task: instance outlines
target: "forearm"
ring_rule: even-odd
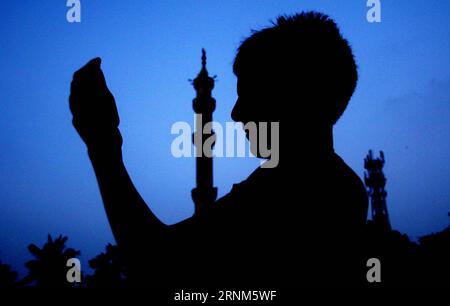
[[[97,179],[106,212],[114,236],[118,245],[125,249],[132,250],[139,248],[139,244],[142,244],[142,238],[149,239],[148,235],[155,237],[160,235],[160,233],[166,226],[153,214],[139,194],[131,180],[123,162],[121,148],[113,148],[115,149],[101,150],[89,149],[88,151]]]

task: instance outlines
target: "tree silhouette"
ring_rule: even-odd
[[[11,270],[11,269],[10,265],[5,264],[0,261],[0,288],[11,288],[16,287],[19,285],[16,281],[18,275],[16,271]]]
[[[106,252],[101,253],[89,261],[89,266],[94,270],[94,274],[86,276],[86,283],[88,287],[101,287],[105,288],[118,287],[122,287],[126,285],[127,272],[123,261],[119,252],[118,247],[110,244],[106,245]]]
[[[66,237],[61,235],[53,240],[50,234],[48,236],[48,240],[41,249],[34,244],[29,244],[28,249],[32,255],[36,258],[25,263],[25,265],[29,271],[28,275],[23,280],[24,284],[33,284],[39,287],[71,287],[74,285],[66,280],[66,274],[68,270],[67,263],[68,259],[77,257],[80,253],[80,251],[70,248],[66,248],[65,242],[69,239]]]

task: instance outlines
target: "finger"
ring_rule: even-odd
[[[97,57],[91,60],[73,74],[73,78],[74,80],[87,78],[85,77],[90,76],[97,73],[95,72],[101,71],[101,58]]]
[[[102,90],[107,90],[107,86],[106,82],[105,77],[101,68],[101,59],[102,58],[98,57],[91,60],[84,66],[74,73],[73,78],[73,89],[75,89],[84,86],[92,86],[95,88]]]
[[[97,58],[92,59],[76,72],[81,71],[81,72],[92,69],[100,69],[101,67],[101,58],[99,57],[95,57]]]

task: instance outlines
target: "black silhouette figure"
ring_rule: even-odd
[[[238,98],[232,112],[233,120],[243,122],[280,122],[280,161],[276,168],[257,168],[245,181],[234,185],[230,193],[219,199],[203,213],[169,226],[161,222],[152,212],[134,187],[123,162],[121,150],[122,140],[119,128],[119,118],[114,98],[108,88],[100,67],[101,59],[96,57],[74,74],[71,86],[70,103],[75,128],[85,143],[95,172],[106,211],[115,239],[127,262],[130,280],[137,286],[253,286],[342,285],[356,284],[365,281],[366,266],[361,256],[360,236],[366,220],[368,204],[366,191],[360,179],[333,150],[333,126],[345,110],[357,83],[357,70],[351,49],[332,19],[320,13],[307,12],[289,16],[279,17],[273,26],[255,32],[239,46],[233,67],[238,80],[237,88]]]

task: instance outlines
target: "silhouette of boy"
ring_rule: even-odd
[[[332,128],[344,111],[356,87],[357,69],[349,44],[341,35],[334,21],[327,16],[316,12],[306,12],[295,15],[279,17],[272,26],[252,33],[239,47],[233,67],[237,80],[238,98],[232,112],[233,120],[243,122],[280,122],[280,161],[276,168],[258,168],[243,182],[234,185],[230,193],[218,200],[206,212],[173,225],[165,225],[152,212],[136,190],[123,163],[121,150],[122,140],[118,127],[119,119],[114,99],[107,87],[98,58],[92,60],[74,74],[71,86],[70,103],[75,128],[85,143],[97,178],[105,208],[114,236],[128,263],[130,278],[134,285],[170,286],[174,285],[247,286],[267,285],[279,286],[355,284],[365,278],[365,264],[362,260],[359,239],[367,214],[367,195],[361,180],[334,151]]]

